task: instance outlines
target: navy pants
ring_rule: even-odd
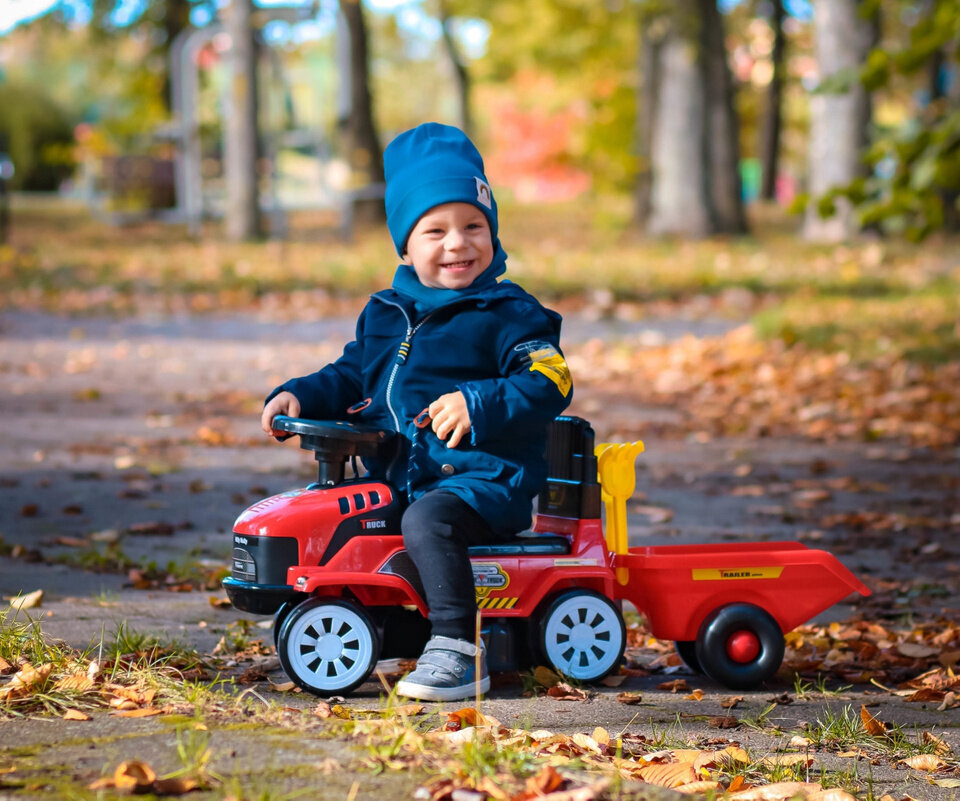
[[[432,635],[474,641],[477,610],[473,575],[467,550],[470,545],[496,542],[500,540],[480,514],[453,493],[438,490],[429,492],[412,503],[404,512],[401,523],[404,544],[418,570],[425,590]]]

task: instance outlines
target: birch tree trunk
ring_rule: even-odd
[[[231,0],[226,22],[231,44],[229,54],[229,82],[224,122],[224,165],[227,195],[226,202],[226,232],[228,239],[235,241],[254,239],[262,234],[259,200],[257,164],[258,160],[257,125],[256,58],[254,36],[251,22],[252,0]]]
[[[817,199],[835,187],[847,185],[862,173],[862,153],[867,141],[870,112],[870,98],[862,85],[854,76],[850,88],[842,93],[814,93],[810,99],[811,128],[808,162],[808,183],[812,200],[806,211],[804,237],[810,241],[835,242],[846,240],[857,233],[858,226],[853,208],[845,198],[837,198],[835,215],[823,219],[817,212]],[[875,34],[873,24],[859,14],[861,3],[856,0],[814,0],[814,36],[819,79],[823,81],[843,71],[854,73],[863,63]]]

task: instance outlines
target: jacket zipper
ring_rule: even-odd
[[[395,358],[385,391],[386,405],[393,419],[396,432],[402,433],[398,415],[392,404],[392,392],[399,369],[406,361],[409,354],[413,337],[431,315],[426,315],[414,327],[411,323],[410,317],[401,305],[382,298],[378,298],[383,302],[396,307],[401,311],[406,323],[406,331]]]

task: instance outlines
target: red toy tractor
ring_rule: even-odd
[[[687,666],[732,689],[758,686],[778,670],[784,654],[784,634],[855,591],[868,596],[869,590],[831,555],[794,542],[627,547],[625,503],[635,487],[634,460],[643,443],[595,446],[593,430],[584,419],[562,416],[552,423],[548,448],[549,479],[540,495],[533,530],[521,533],[511,542],[469,549],[490,671],[514,670],[547,663],[564,675],[590,683],[618,669],[626,643],[621,601],[627,600],[647,616],[654,637],[673,641]],[[274,429],[300,436],[300,447],[314,451],[319,473],[316,484],[264,499],[245,510],[235,522],[232,576],[223,581],[230,600],[241,611],[275,615],[274,636],[282,668],[302,689],[321,695],[345,694],[367,680],[379,659],[418,656],[430,633],[420,576],[404,548],[400,528],[403,500],[389,483],[345,476],[346,460],[371,457],[394,436],[393,432],[341,422],[313,421],[277,416]],[[600,518],[606,502],[607,537]]]

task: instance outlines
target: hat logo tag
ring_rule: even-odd
[[[492,194],[489,186],[484,180],[479,177],[475,177],[477,188],[477,202],[489,209],[492,209]]]

